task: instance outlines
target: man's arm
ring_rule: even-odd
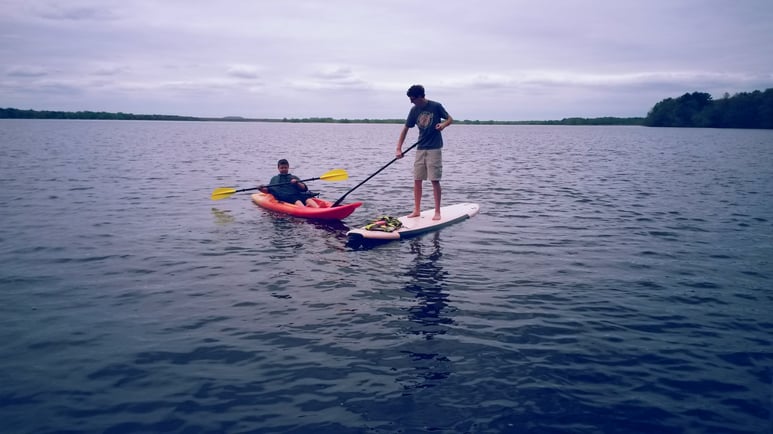
[[[304,192],[308,190],[308,188],[305,183],[301,182],[301,179],[298,177],[293,175],[293,177],[290,181],[302,192]]]
[[[402,158],[402,147],[403,145],[409,129],[407,126],[403,126],[403,128],[399,136],[397,144],[396,152],[395,154],[397,158]]]
[[[446,119],[442,122],[436,125],[436,129],[441,131],[445,128],[453,123],[453,119],[449,114]]]

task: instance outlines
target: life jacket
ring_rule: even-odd
[[[364,230],[375,231],[392,232],[402,227],[402,224],[400,220],[394,217],[383,215],[378,217],[370,223],[364,226]]]

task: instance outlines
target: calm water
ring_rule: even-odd
[[[446,131],[444,203],[479,202],[479,216],[432,235],[361,250],[346,246],[345,231],[383,213],[400,216],[411,210],[410,154],[346,197],[366,203],[340,225],[277,216],[253,206],[246,194],[213,203],[208,196],[216,186],[251,187],[269,180],[278,158],[289,158],[294,175],[314,178],[333,168],[346,168],[351,179],[338,183],[315,181],[314,188],[331,201],[391,160],[399,125],[306,125],[219,123],[0,120],[0,430],[4,433],[90,432],[369,433],[771,433],[773,418],[773,131],[597,127],[453,126]]]

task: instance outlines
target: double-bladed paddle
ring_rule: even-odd
[[[240,189],[225,187],[216,188],[212,193],[211,198],[213,200],[218,200],[226,198],[236,193],[245,191],[256,190],[262,187],[271,187],[288,184],[292,182],[287,182],[285,183],[281,183],[255,187]],[[299,182],[305,182],[317,180],[321,180],[333,182],[338,181],[342,181],[348,179],[348,173],[343,169],[333,169],[318,177],[300,180]]]

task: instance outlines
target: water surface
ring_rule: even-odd
[[[445,131],[444,203],[478,201],[482,213],[467,221],[424,237],[362,249],[347,247],[345,232],[380,214],[405,215],[412,206],[410,159],[400,160],[346,198],[366,203],[342,223],[324,223],[279,216],[253,206],[245,193],[215,203],[208,198],[215,186],[252,187],[271,178],[278,158],[289,158],[293,173],[307,179],[343,167],[351,178],[341,183],[316,181],[312,187],[333,201],[392,159],[399,125],[361,125],[177,122],[0,120],[0,324],[0,419],[9,433],[86,432],[547,433],[548,432],[770,433],[773,397],[771,261],[773,253],[773,131],[752,130],[662,129],[632,127],[454,126]]]

